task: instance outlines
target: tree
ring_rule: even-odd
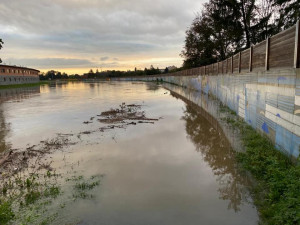
[[[0,51],[2,47],[2,46],[4,43],[0,37]],[[1,57],[0,59],[0,63],[2,63]]]
[[[240,13],[238,9],[236,0],[210,0],[210,2],[205,4],[202,13],[197,15],[192,24],[186,32],[186,36],[184,49],[181,53],[181,56],[185,58],[183,65],[184,68],[189,68],[207,65],[226,58],[242,48],[244,44],[243,41],[243,35],[242,26],[240,22]]]
[[[255,9],[255,23],[251,28],[250,30],[252,39],[251,40],[252,44],[255,44],[262,41],[275,34],[279,32],[281,29],[277,22],[275,21],[278,19],[279,15],[279,7],[274,4],[273,4],[272,0],[260,0],[256,5],[254,11]]]
[[[211,36],[211,40],[213,41],[217,60],[223,60],[227,57],[230,56],[236,52],[241,50],[244,45],[243,32],[243,27],[240,21],[241,15],[238,5],[240,4],[235,0],[227,1],[229,0],[211,0],[209,3],[205,4],[206,14],[212,31]]]
[[[186,32],[186,36],[184,48],[180,55],[184,58],[183,67],[188,68],[197,67],[210,64],[224,59],[238,52],[248,48],[252,45],[262,41],[285,28],[292,26],[300,17],[300,0],[261,0],[257,1],[253,0],[210,0],[204,6],[202,12],[198,14]]]
[[[278,27],[281,28],[286,29],[294,25],[300,18],[300,1],[298,0],[269,0],[274,2],[272,3],[279,8],[279,18],[277,19]]]
[[[193,20],[192,24],[186,32],[186,36],[184,48],[180,55],[184,58],[183,68],[189,68],[196,67],[209,64],[215,61],[214,54],[215,56],[214,48],[214,44],[211,38],[212,30],[207,20],[208,18],[203,15],[199,15]]]
[[[56,72],[53,70],[51,70],[47,72],[45,76],[46,76],[46,79],[52,79],[50,80],[56,79]]]

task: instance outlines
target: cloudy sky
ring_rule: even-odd
[[[112,69],[123,70],[138,68],[142,69],[151,65],[162,68],[172,65],[181,66],[183,60],[179,55],[183,47],[186,29],[191,23],[197,12],[201,11],[203,0],[95,0],[0,0],[0,37],[4,41],[4,45],[0,52],[0,57],[3,63],[31,67],[45,71],[52,69],[63,71],[69,73],[80,73],[87,72],[90,68],[102,70]]]

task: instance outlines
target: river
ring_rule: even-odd
[[[223,225],[244,224],[257,224],[259,220],[257,211],[249,193],[251,187],[246,176],[240,173],[234,158],[234,152],[224,133],[202,115],[199,108],[183,100],[158,84],[138,82],[100,82],[96,83],[70,82],[45,86],[14,90],[1,90],[0,119],[0,152],[9,149],[23,149],[63,136],[68,137],[71,143],[47,156],[51,162],[51,169],[62,175],[60,181],[63,191],[60,197],[54,200],[47,213],[56,212],[51,224],[103,224],[107,225],[134,224],[192,225],[196,224]],[[122,103],[138,105],[148,118],[158,119],[149,122],[133,123],[127,121],[120,126],[99,122],[98,118],[101,112],[119,107]],[[100,176],[100,185],[92,189],[93,198],[70,199],[69,193],[74,189],[64,179],[77,175],[85,177]]]

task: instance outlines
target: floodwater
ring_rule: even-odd
[[[38,144],[43,140],[54,138],[59,134],[69,135],[74,143],[63,150],[55,152],[51,155],[52,167],[65,177],[74,174],[86,176],[103,175],[101,183],[93,192],[94,198],[69,201],[64,208],[59,209],[53,224],[103,224],[107,225],[132,224],[194,225],[195,224],[224,225],[243,224],[258,224],[258,214],[249,195],[249,183],[246,177],[241,174],[237,168],[232,148],[222,131],[217,129],[202,115],[197,107],[185,102],[159,85],[150,83],[112,82],[88,83],[70,83],[15,90],[10,92],[2,90],[0,94],[0,151],[10,148],[19,149]],[[153,123],[142,123],[100,132],[99,128],[105,125],[92,118],[109,109],[117,107],[124,102],[128,104],[140,104],[148,118],[161,118]],[[65,196],[71,191],[67,184],[63,184]],[[58,207],[59,201],[63,201],[67,198],[62,196],[52,208]],[[92,121],[85,125],[84,121]]]

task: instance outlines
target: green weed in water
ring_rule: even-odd
[[[12,209],[12,203],[10,201],[0,200],[0,224],[4,224],[2,225],[8,224],[13,218],[14,220],[15,215]]]
[[[74,176],[71,178],[65,180],[75,182],[74,186],[73,187],[73,195],[72,195],[74,200],[79,199],[77,198],[83,199],[92,198],[95,196],[91,194],[88,192],[92,190],[96,187],[100,185],[100,178],[104,176],[102,175],[98,176],[92,176],[88,179],[86,179],[82,176],[77,176],[79,177]]]

